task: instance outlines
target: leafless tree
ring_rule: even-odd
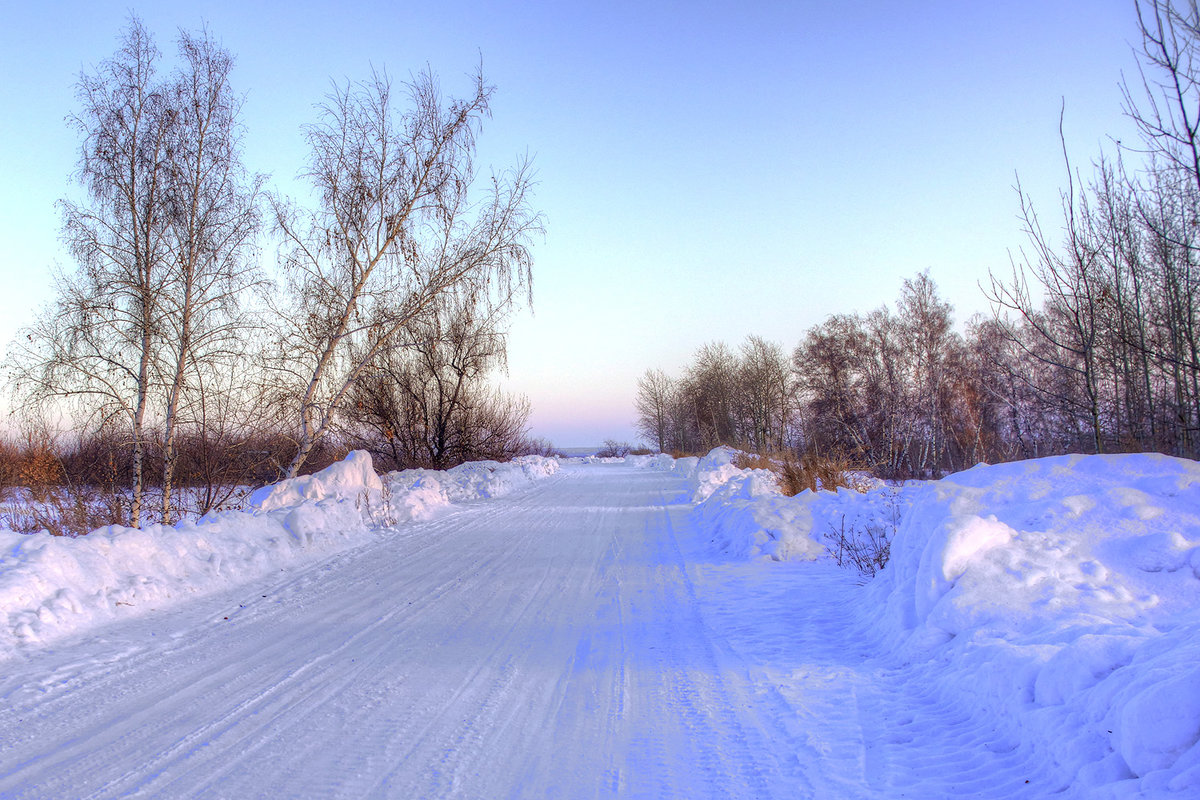
[[[858,347],[866,338],[858,315],[832,315],[823,323],[810,329],[793,353],[793,365],[800,402],[804,404],[806,421],[805,438],[810,445],[823,450],[837,448],[864,458],[871,448],[859,390]]]
[[[319,207],[305,214],[277,197],[274,205],[277,226],[285,240],[284,265],[290,277],[294,300],[274,368],[285,387],[283,398],[297,417],[297,448],[286,474],[297,475],[314,445],[334,427],[359,378],[375,369],[378,363],[443,296],[451,292],[505,304],[530,282],[529,238],[540,228],[540,217],[529,208],[531,177],[527,162],[491,178],[486,192],[475,196],[474,142],[482,119],[488,114],[493,90],[476,72],[470,94],[463,100],[444,100],[433,75],[424,71],[407,86],[408,109],[400,111],[391,81],[379,72],[363,83],[336,87],[321,110],[321,120],[307,130],[311,154],[307,173],[318,193]]]
[[[647,441],[656,443],[659,452],[668,452],[668,445],[671,438],[671,407],[673,396],[676,390],[675,383],[662,369],[648,369],[639,380],[636,398],[637,422],[638,433]]]
[[[1032,249],[1004,280],[993,277],[989,293],[1001,315],[1014,314],[1017,321],[1000,319],[1013,347],[1021,351],[1025,384],[1040,395],[1039,403],[1067,428],[1086,420],[1090,449],[1159,449],[1181,455],[1196,455],[1200,446],[1200,229],[1200,89],[1197,54],[1200,43],[1200,16],[1195,2],[1140,0],[1135,3],[1141,36],[1138,83],[1123,83],[1125,111],[1138,126],[1142,141],[1120,143],[1116,160],[1101,156],[1094,164],[1094,178],[1085,184],[1067,164],[1067,188],[1063,192],[1063,242],[1050,240],[1025,196],[1019,195]],[[1130,172],[1126,161],[1129,154],[1141,162]]]
[[[132,454],[132,505],[128,520],[138,526],[142,517],[148,412],[157,369],[156,346],[163,324],[163,300],[170,261],[167,208],[172,136],[177,118],[164,85],[155,77],[159,54],[144,26],[134,17],[124,34],[119,51],[90,74],[82,74],[76,87],[81,110],[69,120],[83,136],[78,176],[86,192],[86,201],[62,200],[64,238],[78,266],[74,273],[57,275],[58,300],[46,314],[23,333],[25,344],[18,358],[16,383],[29,400],[70,400],[100,428],[121,424],[128,433]]]
[[[949,431],[951,364],[962,346],[952,328],[951,306],[939,297],[934,283],[926,270],[913,278],[904,280],[898,305],[901,328],[911,351],[912,386],[915,396],[910,408],[921,435],[919,454],[914,465],[917,472],[931,471],[937,477],[946,462]]]
[[[86,201],[63,200],[64,236],[78,267],[57,277],[58,296],[46,315],[24,332],[13,375],[19,392],[29,401],[65,401],[78,421],[89,421],[95,431],[124,430],[131,453],[131,506],[127,521],[139,526],[145,515],[147,464],[160,433],[163,437],[161,520],[169,522],[176,461],[176,436],[186,405],[198,403],[203,370],[227,370],[244,343],[244,325],[236,313],[239,296],[256,278],[246,256],[259,222],[255,204],[259,180],[247,177],[240,161],[238,114],[240,103],[228,85],[232,59],[207,33],[179,35],[180,66],[165,79],[158,77],[159,53],[139,19],[132,18],[116,55],[80,78],[77,88],[82,109],[70,120],[83,136],[78,177],[86,190]]]
[[[1067,166],[1068,188],[1062,191],[1061,200],[1065,225],[1064,255],[1045,232],[1029,199],[1018,184],[1017,190],[1030,251],[1021,250],[1021,260],[1014,260],[1009,278],[991,277],[987,295],[999,313],[1015,313],[1039,339],[1050,345],[1046,366],[1079,379],[1081,402],[1091,428],[1091,448],[1096,454],[1103,451],[1099,365],[1102,318],[1100,303],[1105,277],[1097,241],[1087,226],[1090,210],[1087,196],[1077,185],[1067,158],[1060,120],[1060,139],[1064,144],[1064,158]],[[1048,353],[1030,341],[1013,337],[1014,341],[1031,360]],[[1032,275],[1037,292],[1030,291],[1029,280]]]
[[[370,373],[360,376],[352,392],[347,414],[356,438],[379,457],[380,462],[394,468],[423,467],[442,469],[470,460],[511,458],[527,447],[527,422],[530,409],[527,399],[507,396],[488,387],[488,378],[505,364],[506,348],[503,310],[476,306],[459,298],[442,299],[435,314],[418,317],[408,328],[403,346],[396,345],[383,352]]]
[[[754,452],[783,451],[791,432],[793,397],[791,368],[781,346],[756,335],[749,335],[741,346],[737,372],[739,420],[742,431],[739,438]]]
[[[706,449],[721,444],[737,444],[734,403],[735,404],[737,361],[735,355],[724,342],[710,342],[698,350],[686,376],[686,389],[693,412],[698,434],[698,446]]]
[[[1141,38],[1138,90],[1134,90],[1127,81],[1122,83],[1125,111],[1138,127],[1148,148],[1188,175],[1195,186],[1200,190],[1200,11],[1195,0],[1134,0]]]
[[[222,406],[212,401],[199,410],[201,388],[220,379],[201,372],[244,372],[246,336],[250,327],[239,301],[261,281],[250,247],[261,223],[257,202],[263,178],[247,175],[240,160],[240,102],[229,82],[234,59],[204,31],[200,34],[180,33],[179,48],[183,61],[170,87],[169,97],[175,118],[170,145],[168,249],[172,253],[167,265],[163,339],[166,401],[163,422],[162,521],[170,522],[172,493],[178,455],[175,438],[188,405],[200,414],[191,414],[192,423],[201,423],[199,437],[205,438],[204,423],[215,422],[213,411]]]

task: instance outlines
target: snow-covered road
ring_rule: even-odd
[[[575,466],[507,498],[462,505],[432,521],[405,526],[315,565],[56,642],[6,662],[0,682],[0,797],[635,797],[1040,797],[1062,787],[1045,782],[1052,769],[997,729],[996,720],[971,718],[917,673],[886,661],[852,613],[859,589],[852,574],[826,565],[716,560],[686,525],[691,506],[679,502],[684,480],[673,473],[608,464]]]

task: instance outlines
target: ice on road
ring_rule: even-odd
[[[47,645],[5,662],[0,685],[0,797],[392,797],[921,797],[1038,795],[1043,764],[899,669],[877,658],[849,617],[857,588],[851,574],[826,565],[717,561],[688,528],[682,478],[670,472],[610,464],[573,466],[509,497],[458,506],[432,521],[403,526],[312,566]]]

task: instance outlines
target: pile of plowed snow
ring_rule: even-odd
[[[803,492],[792,498],[781,494],[776,473],[763,469],[740,469],[734,464],[739,452],[728,447],[718,447],[702,458],[678,459],[672,467],[687,477],[685,499],[696,505],[693,514],[695,527],[708,537],[715,549],[738,558],[766,557],[775,560],[814,560],[836,550],[836,541],[841,535],[855,539],[875,535],[888,539],[899,525],[911,501],[914,486],[890,486],[871,480],[872,488],[864,494],[843,487],[835,491]]]
[[[507,463],[472,462],[444,472],[413,470],[376,476],[369,454],[358,450],[325,470],[259,489],[249,498],[250,511],[224,511],[172,526],[152,525],[139,529],[108,525],[79,538],[0,531],[0,659],[24,643],[45,641],[67,633],[167,605],[187,596],[203,594],[360,544],[395,523],[426,519],[453,503],[504,495],[556,472],[557,460],[529,455]]]
[[[770,474],[733,468],[729,452],[716,451],[688,468],[696,532],[729,556],[803,560],[829,556],[838,528],[894,530],[888,564],[863,590],[859,624],[899,665],[928,674],[926,683],[970,713],[987,714],[1008,737],[1028,744],[1057,762],[1073,797],[1200,796],[1200,464],[1160,455],[1064,456],[974,468],[938,481],[867,492],[805,492],[791,498],[781,496]]]

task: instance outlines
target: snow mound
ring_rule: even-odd
[[[1160,455],[1065,456],[974,468],[936,482],[877,487],[862,493],[845,489],[781,496],[771,472],[736,469],[733,451],[721,447],[694,463],[674,462],[695,504],[690,527],[732,557],[813,560],[826,553],[836,558],[845,541],[866,531],[890,543],[890,562],[865,588],[856,623],[900,662],[972,715],[995,720],[999,740],[1024,741],[1060,764],[1072,797],[1200,796],[1200,464]]]
[[[557,473],[560,467],[559,459],[531,455],[517,458],[505,463],[493,461],[469,462],[445,471],[414,469],[388,473],[384,480],[389,493],[388,502],[395,518],[400,521],[428,520],[440,509],[455,503],[504,496]]]
[[[442,509],[449,507],[452,501],[446,489],[443,485],[444,475],[432,470],[414,469],[389,473],[383,478],[389,500],[392,519],[396,522],[424,521],[431,519]]]
[[[662,453],[647,455],[634,455],[626,456],[624,460],[626,464],[639,468],[670,471],[675,467],[675,459],[668,454]]]
[[[706,500],[719,488],[732,478],[745,472],[733,463],[739,452],[725,445],[714,449],[697,461],[694,467],[689,471],[688,484],[692,502],[700,503]]]
[[[890,562],[870,587],[863,620],[904,659],[926,664],[934,680],[959,692],[963,700],[1051,752],[1075,776],[1070,786],[1090,797],[1155,796],[1168,792],[1200,794],[1200,464],[1159,455],[1066,456],[975,468],[921,487],[892,544]]]
[[[383,484],[375,473],[370,455],[364,451],[353,451],[343,460],[313,474],[284,480],[276,484],[261,488],[252,493],[248,501],[250,506],[261,511],[270,511],[286,507],[299,505],[306,501],[318,501],[328,498],[343,500],[356,497],[365,492],[380,492]]]
[[[765,470],[743,470],[715,488],[693,513],[694,524],[707,535],[717,549],[734,557],[749,558],[762,556],[777,560],[812,560],[822,556],[824,545],[812,535],[812,515],[807,503],[795,501],[780,494],[775,474]]]
[[[689,456],[675,459],[671,469],[677,474],[689,479],[693,476],[697,469],[700,461],[699,457]]]
[[[738,452],[721,446],[701,459],[678,459],[674,469],[687,477],[688,498],[696,504],[691,523],[701,536],[707,536],[716,550],[736,558],[768,558],[776,561],[817,559],[823,556],[839,557],[839,543],[872,535],[885,541],[891,538],[913,497],[911,488],[893,487],[875,480],[873,489],[864,493],[848,489],[805,491],[791,498],[781,494],[776,474],[768,470],[739,469],[733,464]]]
[[[173,526],[151,525],[143,529],[109,526],[79,538],[55,537],[46,532],[29,535],[0,530],[0,659],[24,646],[169,605],[185,597],[208,593],[347,549],[379,535],[380,527],[428,518],[452,503],[499,496],[556,473],[558,461],[531,455],[506,464],[491,462],[465,464],[444,473],[419,469],[387,475],[386,483],[375,474],[369,454],[357,451],[322,471],[259,489],[250,498],[251,511],[224,511]]]

